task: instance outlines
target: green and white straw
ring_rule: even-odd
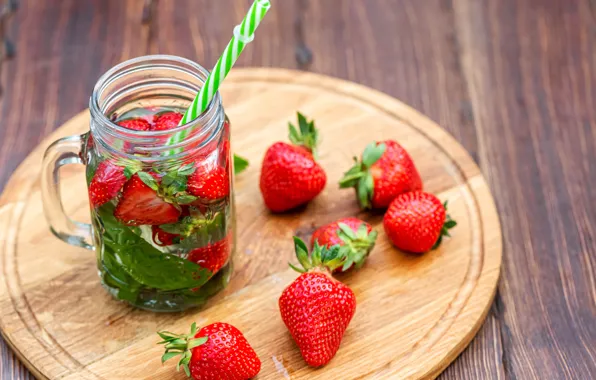
[[[196,118],[204,112],[217,92],[221,84],[228,74],[247,44],[253,41],[255,31],[271,6],[270,0],[255,0],[241,24],[234,29],[234,35],[208,77],[204,85],[181,120],[179,125],[182,125]],[[167,145],[174,145],[179,143],[188,137],[192,130],[186,129],[175,134],[168,139]],[[167,155],[172,155],[180,152],[182,148],[178,148],[167,151]]]

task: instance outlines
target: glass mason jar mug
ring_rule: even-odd
[[[220,96],[215,97],[206,111],[198,118],[183,126],[177,126],[180,118],[202,86],[208,75],[207,71],[193,62],[174,56],[146,56],[127,61],[115,67],[102,76],[96,85],[90,101],[91,122],[89,132],[79,136],[66,137],[53,143],[45,153],[42,176],[42,191],[45,214],[52,232],[67,243],[94,250],[102,284],[114,297],[141,308],[157,311],[177,311],[200,305],[228,284],[232,269],[232,260],[235,244],[235,219],[230,142],[230,124],[224,112]],[[72,163],[83,163],[86,167],[92,226],[71,220],[64,214],[59,191],[59,167]],[[181,131],[190,131],[187,138],[177,144],[168,144],[168,139]]]

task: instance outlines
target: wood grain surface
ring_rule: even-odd
[[[234,148],[254,164],[260,162],[268,146],[287,137],[286,126],[298,109],[316,121],[321,141],[318,160],[330,181],[322,194],[298,212],[273,215],[264,207],[258,186],[259,164],[252,165],[236,179],[237,238],[233,277],[228,287],[203,309],[174,314],[145,312],[113,300],[101,287],[97,275],[97,257],[84,249],[68,246],[54,237],[44,222],[39,181],[43,151],[55,139],[88,131],[89,112],[77,115],[43,141],[25,160],[12,176],[0,198],[0,271],[5,279],[0,284],[0,325],[4,338],[39,379],[131,380],[184,378],[183,373],[175,374],[171,365],[161,366],[157,330],[184,331],[196,320],[200,326],[222,320],[240,328],[263,362],[257,379],[351,379],[372,378],[427,379],[436,377],[468,345],[487,315],[497,288],[502,256],[502,236],[497,212],[486,181],[467,152],[447,133],[423,115],[391,97],[350,82],[304,72],[269,68],[247,69],[236,68],[220,89],[228,116],[232,119]],[[286,265],[295,261],[292,236],[298,235],[308,242],[314,229],[339,218],[356,214],[381,232],[374,250],[362,270],[339,277],[356,292],[358,307],[341,346],[341,353],[322,369],[307,368],[279,316],[277,301],[283,290],[298,274]],[[382,214],[360,212],[353,191],[340,190],[337,184],[355,152],[360,152],[371,135],[399,141],[408,150],[421,174],[425,189],[449,204],[449,215],[459,222],[450,239],[446,239],[438,249],[423,255],[402,254],[393,247],[382,230]],[[89,221],[88,202],[82,165],[61,169],[61,187],[65,211],[76,220]]]
[[[260,29],[258,40],[248,48],[238,64],[242,66],[275,66],[308,70],[356,81],[395,96],[429,116],[456,137],[476,160],[492,188],[503,223],[504,237],[504,266],[497,299],[479,335],[442,377],[448,379],[591,379],[596,371],[596,246],[596,192],[592,189],[596,181],[596,119],[595,80],[596,6],[592,0],[383,0],[365,1],[327,0],[278,0]],[[211,66],[229,39],[230,25],[236,24],[251,3],[247,0],[153,0],[152,4],[142,0],[20,0],[17,13],[5,22],[5,34],[16,46],[16,56],[2,64],[0,79],[4,92],[0,97],[0,184],[4,185],[15,168],[45,136],[85,107],[93,85],[101,73],[122,60],[147,53],[167,53],[185,56]],[[32,378],[2,344],[0,377],[5,380]]]

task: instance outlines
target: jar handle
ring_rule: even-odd
[[[59,169],[63,166],[70,164],[85,164],[81,156],[83,149],[84,140],[83,136],[78,135],[63,138],[56,141],[49,146],[44,155],[42,166],[41,178],[42,200],[45,217],[50,227],[51,232],[60,239],[72,245],[92,250],[94,250],[92,235],[92,225],[75,221],[68,217],[65,213],[60,192],[60,174]]]

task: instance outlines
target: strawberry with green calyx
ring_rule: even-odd
[[[121,197],[114,212],[114,216],[123,223],[130,226],[151,225],[155,225],[173,223],[177,221],[181,212],[177,206],[167,202],[158,195],[155,187],[147,185],[146,181],[156,186],[157,182],[152,182],[143,177],[148,176],[155,180],[155,177],[145,172],[138,172],[131,177],[125,184],[123,188]]]
[[[311,238],[311,247],[317,242],[320,245],[330,248],[335,245],[346,246],[347,259],[345,263],[341,268],[337,268],[336,271],[341,272],[345,272],[355,265],[356,268],[360,268],[364,263],[375,244],[378,233],[372,230],[371,225],[355,217],[343,218],[318,228],[313,234]]]
[[[192,324],[190,334],[175,334],[165,331],[157,332],[162,340],[158,344],[165,344],[165,352],[162,357],[162,363],[172,358],[180,356],[177,366],[177,371],[182,367],[186,375],[196,380],[247,380],[256,376],[260,371],[261,363],[256,353],[241,332],[235,327],[229,324],[217,322],[206,326],[197,331],[196,323]]]
[[[326,185],[327,178],[323,169],[315,160],[316,145],[318,141],[316,129],[313,122],[307,122],[303,115],[298,113],[300,132],[290,124],[290,138],[296,145],[288,144],[284,142],[277,142],[268,148],[262,163],[260,179],[260,189],[266,206],[273,212],[282,212],[290,210],[307,203],[320,194]]]
[[[198,198],[187,192],[187,183],[191,175],[195,172],[195,168],[193,164],[188,164],[169,171],[164,176],[154,175],[144,172],[137,172],[137,174],[144,183],[156,192],[163,199],[169,203],[180,205],[187,205],[195,202]]]
[[[396,197],[387,210],[383,222],[386,233],[395,246],[401,250],[416,253],[422,253],[438,247],[441,243],[444,236],[450,236],[449,230],[458,224],[446,213],[447,207],[447,202],[443,203],[435,196],[429,193],[418,191],[401,194]]]
[[[302,274],[284,290],[279,300],[280,313],[284,322],[301,352],[302,356],[308,365],[314,367],[319,367],[328,363],[335,355],[339,348],[345,331],[355,312],[356,306],[356,299],[352,290],[332,277],[331,272],[343,266],[346,260],[345,248],[336,245],[330,248],[320,246],[316,241],[310,257],[305,244],[301,239],[294,237],[297,258],[303,268],[291,267]]]
[[[354,157],[355,165],[345,173],[340,182],[340,188],[355,188],[359,205],[364,209],[379,209],[386,208],[396,196],[405,192],[422,190],[422,181],[412,159],[405,149],[395,141],[387,140],[387,141],[370,143],[365,149],[360,160]]]
[[[92,207],[96,208],[106,203],[116,197],[129,177],[128,178],[124,168],[108,160],[104,160],[98,165],[89,186],[88,190],[90,202]]]

